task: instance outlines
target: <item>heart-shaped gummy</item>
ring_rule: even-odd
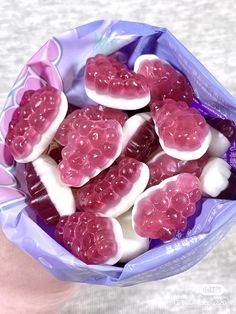
[[[169,156],[183,160],[194,160],[199,158],[205,154],[211,142],[211,133],[209,127],[204,118],[195,108],[189,108],[186,102],[180,101],[177,102],[171,99],[168,99],[156,102],[155,105],[151,103],[151,111],[157,132],[159,136],[159,141],[162,148]]]
[[[135,200],[139,194],[143,192],[147,184],[149,177],[149,171],[147,165],[132,158],[124,158],[116,165],[111,166],[108,171],[103,171],[96,177],[88,182],[87,184],[80,188],[74,190],[73,189],[77,208],[83,211],[95,212],[99,212],[107,216],[116,217],[130,209],[133,205]]]
[[[71,253],[82,261],[88,264],[105,264],[112,265],[119,261],[122,255],[123,247],[123,233],[120,225],[116,219],[102,216],[98,214],[83,212],[77,212],[69,216],[61,217],[59,222],[56,227],[55,233],[56,239],[66,247]]]
[[[63,121],[57,131],[55,136],[55,140],[63,146],[67,145],[68,141],[68,136],[70,132],[77,130],[80,123],[85,120],[100,121],[114,120],[119,122],[122,126],[128,118],[128,115],[122,111],[117,109],[107,108],[103,106],[99,105],[87,105],[81,109],[77,109],[71,112]]]
[[[8,133],[6,138],[6,142],[10,149],[10,150],[16,161],[21,162],[31,162],[39,157],[51,142],[59,126],[66,114],[68,106],[67,100],[64,94],[53,87],[47,86],[35,91],[29,91],[25,93],[21,102],[20,107],[16,110],[10,123]]]
[[[136,200],[132,211],[133,227],[137,234],[143,237],[148,237],[154,239],[159,239],[165,241],[172,239],[175,235],[177,231],[186,229],[187,223],[187,218],[193,215],[196,210],[196,202],[200,200],[201,196],[201,187],[199,179],[195,176],[191,174],[184,173],[170,178],[163,181],[158,185],[151,187],[141,194]]]
[[[98,103],[108,107],[129,110],[139,109],[146,106],[150,100],[150,91],[145,77],[141,75],[129,70],[126,65],[119,62],[113,57],[99,54],[94,57],[88,59],[86,63],[85,72],[85,89],[88,97]]]
[[[184,101],[189,104],[191,104],[193,97],[193,91],[189,81],[183,74],[178,71],[170,64],[166,61],[160,59],[155,55],[141,55],[136,61],[134,67],[134,71],[146,77],[150,90],[152,99],[161,100],[168,98],[173,99],[177,101]]]
[[[78,187],[83,185],[89,181],[92,178],[96,176],[103,170],[110,166],[120,154],[122,146],[123,135],[121,126],[119,122],[111,120],[107,121],[95,121],[85,120],[80,122],[77,129],[69,134],[68,139],[68,144],[62,149],[62,160],[58,166],[61,176],[62,181],[69,186],[74,186]]]

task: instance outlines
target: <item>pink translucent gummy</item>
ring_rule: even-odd
[[[201,190],[200,183],[197,177],[190,174],[186,174],[185,173],[177,176],[174,181],[166,182],[162,188],[158,187],[156,189],[152,188],[144,192],[146,196],[138,199],[135,205],[135,212],[133,218],[134,228],[137,234],[143,237],[148,237],[154,239],[159,239],[165,241],[172,239],[175,235],[177,231],[186,229],[187,223],[187,217],[194,215],[196,208],[196,202],[200,200],[201,196]]]
[[[94,57],[88,59],[86,64],[85,71],[85,86],[90,89],[91,89],[97,92],[95,93],[109,95],[113,97],[131,99],[141,98],[149,94],[149,90],[146,79],[143,75],[134,72],[128,69],[126,65],[119,62],[113,57],[104,55],[103,54],[99,54]]]
[[[159,147],[159,140],[155,130],[155,127],[153,122],[151,118],[150,120],[146,120],[136,131],[134,135],[131,137],[126,146],[123,150],[119,158],[119,160],[125,157],[130,157],[140,161],[146,162],[150,157]]]
[[[140,177],[142,164],[138,161],[132,158],[125,158],[120,161],[118,165],[112,165],[108,171],[104,171],[94,178],[87,183],[87,184],[80,188],[73,190],[77,208],[83,211],[94,212],[99,212],[104,214],[116,206],[121,200],[125,201],[127,195]]]
[[[138,73],[141,74],[147,78],[151,94],[152,99],[162,100],[168,98],[173,99],[177,101],[184,101],[190,105],[193,99],[193,91],[189,81],[183,74],[178,71],[171,65],[165,61],[160,59],[151,60],[143,60],[139,66]]]
[[[204,118],[195,108],[189,108],[186,102],[180,101],[176,102],[175,100],[169,99],[158,102],[158,111],[157,108],[157,103],[155,103],[155,107],[151,107],[152,116],[156,126],[158,129],[159,136],[163,142],[166,147],[173,148],[182,151],[192,151],[200,148],[203,142],[209,133],[209,127]]]
[[[24,93],[19,108],[16,110],[10,123],[6,141],[12,154],[17,160],[28,156],[32,152],[34,145],[40,142],[41,138],[51,124],[58,113],[61,100],[60,91],[50,86],[46,86],[36,91],[28,91]]]
[[[27,163],[26,165],[25,163],[26,177],[26,181],[28,189],[29,195],[29,199],[28,204],[35,212],[38,216],[42,218],[45,222],[46,223],[50,225],[56,225],[59,220],[60,215],[59,214],[54,205],[49,197],[48,193],[40,178],[37,174],[32,163]]]
[[[56,227],[55,234],[57,240],[64,245],[66,249],[70,251],[75,257],[78,257],[82,261],[88,264],[104,264],[108,260],[117,254],[118,248],[111,218],[105,217],[100,217],[99,215],[85,212],[77,212],[69,216],[62,216]]]
[[[77,129],[69,134],[68,139],[68,144],[62,149],[62,160],[59,165],[59,169],[62,181],[66,184],[72,186],[79,186],[83,185],[91,178],[95,176],[100,172],[111,165],[118,156],[121,150],[122,140],[122,129],[119,123],[116,121],[111,120],[107,121],[97,121],[85,120],[80,122]]]
[[[61,145],[57,142],[53,140],[50,144],[47,150],[47,155],[49,155],[52,159],[56,161],[57,165],[58,164],[62,161],[62,152],[63,146]]]
[[[68,144],[68,134],[73,131],[77,130],[81,122],[87,120],[98,121],[102,120],[104,121],[111,120],[115,120],[119,122],[122,126],[128,118],[128,115],[124,112],[120,110],[106,107],[99,105],[88,105],[81,109],[77,109],[71,112],[61,124],[56,133],[55,138],[57,142],[64,146]]]
[[[201,173],[209,158],[207,154],[203,155],[200,159],[186,161],[180,160],[170,156],[165,153],[161,153],[157,158],[147,164],[149,168],[150,172],[150,177],[147,188],[159,184],[165,179],[182,173],[189,173],[194,175],[200,177]]]

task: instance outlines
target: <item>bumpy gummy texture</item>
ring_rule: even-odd
[[[103,54],[99,54],[94,57],[88,59],[86,63],[85,74],[85,86],[90,89],[95,91],[99,94],[108,95],[115,98],[119,98],[132,99],[141,98],[149,94],[149,90],[146,79],[143,75],[138,74],[128,69],[126,65],[119,62],[113,57],[104,55]]]
[[[59,165],[59,170],[61,174],[61,178],[64,183],[71,186],[82,186],[91,178],[99,174],[103,170],[111,165],[121,152],[122,138],[123,137],[121,125],[116,121],[111,120],[107,121],[95,121],[85,120],[80,123],[77,129],[69,134],[68,139],[68,145],[65,146],[62,151],[62,160]]]
[[[155,126],[152,119],[148,120],[147,120],[141,125],[140,125],[133,135],[129,140],[127,144],[123,150],[119,158],[119,160],[125,157],[129,157],[134,158],[140,161],[146,162],[150,157],[159,147],[159,140],[155,130]]]
[[[106,107],[99,105],[87,105],[81,109],[77,109],[71,112],[61,124],[56,133],[55,138],[57,142],[64,146],[68,144],[68,137],[69,133],[78,129],[79,125],[82,121],[88,120],[97,121],[101,120],[105,121],[110,120],[115,120],[119,122],[122,126],[128,118],[128,115],[124,112],[120,110]]]
[[[184,230],[187,225],[187,217],[191,216],[195,213],[196,207],[196,203],[201,197],[201,189],[200,182],[197,177],[190,174],[186,174],[184,173],[172,178],[173,181],[166,182],[171,179],[161,182],[161,185],[153,187],[147,190],[136,200],[133,211],[133,223],[135,231],[142,237],[148,237],[154,239],[159,239],[165,241],[172,239],[178,230]]]
[[[136,160],[131,158],[125,158],[120,161],[118,165],[112,165],[108,171],[103,171],[96,177],[91,180],[85,185],[78,189],[74,189],[74,194],[77,208],[84,211],[99,212],[104,214],[113,208],[123,199],[124,200],[126,196],[131,190],[134,185],[135,185],[141,174],[141,168],[143,164]],[[133,202],[138,195],[136,195]]]
[[[27,163],[26,165],[25,163],[26,177],[26,181],[29,194],[29,199],[28,204],[38,215],[40,217],[45,221],[45,223],[52,225],[57,224],[58,221],[60,216],[54,205],[51,200],[45,187],[41,181],[40,177],[37,174],[32,163]]]
[[[56,239],[66,247],[71,253],[82,261],[88,264],[103,264],[116,255],[118,250],[112,222],[111,218],[99,216],[91,213],[83,212],[77,212],[69,216],[65,216],[61,217],[59,222],[56,227],[55,233]]]
[[[27,157],[32,152],[34,145],[40,142],[43,135],[49,127],[58,113],[61,100],[60,91],[50,86],[45,86],[38,90],[34,91],[30,90],[25,93],[21,101],[19,108],[16,110],[10,123],[6,140],[11,152],[15,159],[21,159]]]
[[[151,110],[153,119],[158,130],[159,136],[162,140],[164,144],[164,146],[182,151],[193,151],[199,149],[209,133],[209,127],[204,118],[195,108],[189,108],[187,103],[180,101],[176,102],[175,100],[169,99],[158,102],[159,109],[155,110],[157,107],[157,103],[151,105]]]
[[[141,74],[147,78],[151,94],[152,99],[162,100],[168,98],[173,99],[177,101],[184,101],[188,104],[191,104],[193,97],[193,91],[189,81],[183,74],[178,71],[171,65],[165,61],[157,58],[150,60],[143,60],[140,64],[137,73]]]
[[[152,186],[160,184],[164,180],[173,176],[183,173],[189,173],[194,175],[198,177],[201,175],[202,171],[208,160],[208,156],[205,154],[199,159],[186,161],[180,160],[170,156],[165,153],[161,152],[154,160],[149,162],[148,165],[150,172],[150,177],[147,188]]]
[[[232,120],[224,119],[217,117],[211,117],[207,116],[209,117],[205,117],[208,124],[223,134],[229,141],[231,144],[236,138],[236,128],[235,124]]]

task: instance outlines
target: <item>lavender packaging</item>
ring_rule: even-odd
[[[138,56],[145,53],[155,54],[169,62],[187,76],[194,90],[196,100],[193,105],[205,114],[236,120],[236,101],[180,42],[166,29],[135,22],[100,20],[81,26],[50,39],[35,54],[26,64],[17,78],[7,98],[0,120],[0,224],[7,238],[38,261],[60,280],[111,286],[129,286],[145,282],[163,279],[187,270],[198,262],[218,243],[234,224],[236,220],[236,201],[216,199],[203,199],[196,214],[191,220],[185,233],[180,233],[172,240],[163,244],[159,241],[151,241],[149,251],[132,260],[124,265],[116,266],[94,265],[87,265],[76,258],[53,239],[53,230],[47,227],[32,214],[27,203],[27,195],[23,178],[20,167],[16,166],[4,142],[10,120],[21,99],[24,92],[29,89],[37,89],[48,83],[58,89],[63,90],[71,104],[81,106],[88,100],[84,90],[83,78],[86,59],[99,53],[110,54],[118,51],[131,68]],[[236,147],[235,142],[228,151],[225,157],[232,167],[236,167]]]

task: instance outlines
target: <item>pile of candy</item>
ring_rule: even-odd
[[[58,242],[70,252],[87,264],[105,264],[112,265],[118,262],[125,263],[149,249],[149,239],[168,241],[175,237],[176,233],[188,229],[188,218],[195,214],[197,203],[203,195],[210,197],[216,197],[228,187],[231,174],[230,166],[221,158],[236,138],[236,129],[233,122],[225,119],[204,117],[196,109],[191,107],[194,96],[190,83],[185,76],[168,63],[154,55],[142,55],[136,61],[132,70],[112,56],[99,55],[87,60],[84,79],[85,90],[89,98],[96,103],[77,108],[68,104],[66,96],[60,91],[50,86],[45,86],[38,90],[30,90],[25,93],[10,123],[6,141],[16,162],[25,164],[26,179],[29,197],[29,204],[36,214],[48,224],[55,226],[55,236]]]

